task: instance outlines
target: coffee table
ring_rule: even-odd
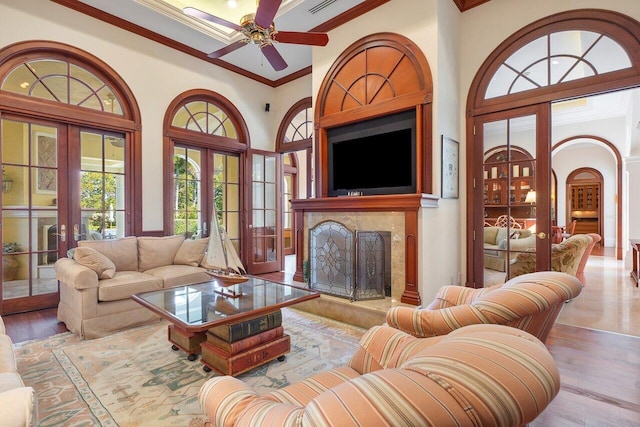
[[[168,338],[174,350],[183,350],[191,361],[196,360],[198,354],[202,353],[201,361],[206,371],[214,370],[225,375],[236,375],[275,359],[284,360],[284,355],[290,351],[290,339],[286,333],[271,339],[256,340],[255,344],[237,351],[219,348],[207,340],[208,331],[221,325],[229,325],[272,313],[278,312],[281,308],[319,297],[319,293],[310,289],[275,282],[250,276],[248,281],[228,287],[223,287],[217,280],[191,285],[182,286],[132,295],[132,299],[156,313],[171,323],[168,327]],[[240,296],[232,298],[221,295],[224,289],[232,288]]]

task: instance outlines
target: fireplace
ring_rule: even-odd
[[[391,295],[391,233],[387,231],[371,231],[351,230],[342,223],[335,221],[324,221],[309,230],[309,287],[320,292],[340,297],[348,298],[352,301],[374,299],[382,299]]]

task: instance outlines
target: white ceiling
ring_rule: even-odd
[[[181,10],[186,6],[194,7],[239,25],[241,17],[249,13],[255,13],[257,6],[257,0],[236,0],[238,5],[235,9],[229,7],[226,0],[78,0],[83,3],[140,26],[202,52],[208,54],[243,38],[240,32],[185,15]],[[276,30],[306,32],[364,2],[364,0],[283,0],[274,20]],[[223,61],[269,80],[275,81],[311,66],[313,47],[309,46],[280,43],[274,44],[289,66],[280,72],[274,71],[256,45],[250,44],[220,58]]]

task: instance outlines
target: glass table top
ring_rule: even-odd
[[[274,282],[255,277],[249,277],[249,281],[230,286],[223,287],[216,281],[164,289],[156,291],[146,292],[134,295],[133,299],[167,319],[173,322],[189,327],[210,327],[216,324],[268,312],[314,298],[319,297],[319,293],[313,290]],[[220,293],[234,291],[241,296],[233,297],[225,296]]]

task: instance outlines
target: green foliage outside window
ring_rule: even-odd
[[[89,229],[94,230],[101,231],[107,228],[112,228],[116,226],[114,216],[114,221],[110,221],[108,211],[111,207],[116,206],[116,182],[115,175],[98,172],[83,172],[81,179],[81,205],[82,209],[91,210],[95,211],[89,220]]]
[[[194,166],[181,156],[174,156],[175,192],[176,201],[174,213],[174,233],[177,234],[197,235],[200,228],[200,213],[199,184],[197,172]]]

